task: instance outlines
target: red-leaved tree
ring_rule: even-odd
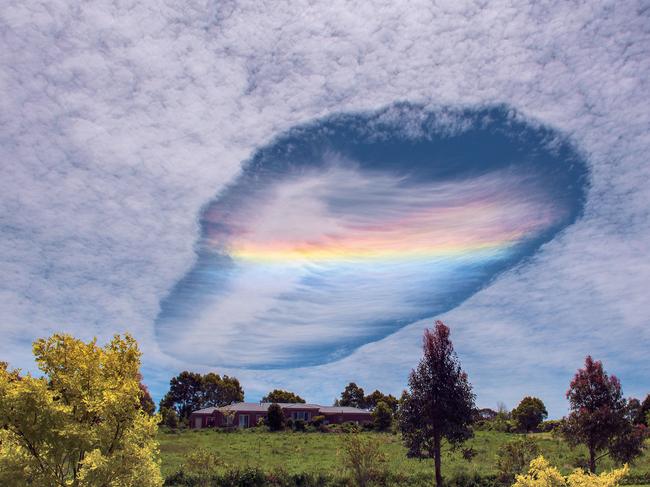
[[[474,396],[466,374],[461,368],[449,336],[449,328],[440,321],[436,321],[435,330],[424,330],[424,355],[417,367],[411,373],[409,379],[409,392],[405,391],[402,397],[399,414],[400,427],[409,456],[434,458],[436,485],[442,487],[441,462],[442,441],[445,440],[453,446],[458,446],[472,436],[471,424],[474,410]]]
[[[642,452],[646,432],[644,425],[634,425],[625,399],[622,394],[620,381],[614,376],[608,376],[600,361],[594,361],[590,355],[585,359],[585,367],[578,370],[567,391],[571,412],[564,423],[563,434],[571,445],[585,444],[589,452],[589,467],[591,472],[595,472],[597,460],[608,455],[621,462],[630,461]]]

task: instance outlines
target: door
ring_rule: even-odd
[[[198,429],[198,428],[202,428],[202,418],[200,417],[196,417],[194,427]]]
[[[239,415],[239,427],[244,428],[250,427],[249,426],[249,415]]]

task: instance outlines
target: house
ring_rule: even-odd
[[[260,419],[265,419],[270,403],[251,403],[242,402],[222,407],[210,407],[195,411],[190,416],[190,428],[202,428],[232,426],[245,427],[255,426]],[[365,423],[373,421],[370,411],[352,407],[324,406],[314,404],[292,403],[279,403],[286,419],[309,421],[318,416],[324,416],[324,424],[339,424],[347,422]]]

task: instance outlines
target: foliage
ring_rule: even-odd
[[[254,465],[269,474],[282,469],[292,475],[316,475],[323,472],[332,482],[340,477],[341,455],[346,437],[339,428],[329,425],[327,434],[318,432],[296,433],[289,430],[278,432],[270,432],[265,428],[238,429],[227,434],[215,429],[183,430],[174,434],[160,433],[163,475],[169,476],[180,469],[188,454],[200,448],[218,452],[225,465],[218,469],[222,474],[227,470],[241,470]],[[443,469],[445,485],[497,487],[496,453],[502,445],[522,436],[489,431],[480,431],[462,447],[454,450],[443,444]],[[408,458],[400,436],[373,432],[362,432],[358,435],[380,440],[382,450],[387,456],[386,467],[388,471],[386,486],[430,487],[435,481],[433,460]],[[542,454],[565,475],[571,472],[574,458],[588,453],[583,445],[572,450],[565,441],[545,433],[534,433],[527,436],[537,443]],[[646,451],[631,468],[630,476],[624,480],[626,484],[650,485],[650,451]],[[599,467],[604,471],[617,467],[609,456],[599,461]],[[464,458],[463,449],[472,448],[476,454],[469,464]]]
[[[274,403],[269,406],[267,413],[267,423],[270,431],[278,431],[283,429],[285,424],[285,417],[280,404]]]
[[[561,431],[563,423],[563,420],[547,420],[541,422],[537,429],[540,432],[552,432]]]
[[[184,371],[170,380],[170,389],[161,401],[160,407],[174,408],[182,420],[188,419],[192,412],[207,407],[216,407],[229,405],[235,402],[243,401],[244,393],[237,379],[226,375],[222,377],[214,373],[209,373],[204,376],[194,372]]]
[[[620,381],[614,376],[609,377],[604,370],[600,361],[594,361],[589,355],[586,359],[584,369],[579,369],[570,385],[567,395],[570,403],[571,412],[563,424],[563,435],[571,445],[586,444],[589,454],[589,470],[595,473],[598,452],[605,451],[604,455],[609,454],[618,460],[629,461],[642,452],[645,433],[645,426],[633,427],[626,402],[622,395]]]
[[[534,431],[539,425],[548,415],[547,411],[543,402],[541,399],[534,397],[526,396],[512,412],[512,417],[520,430],[528,432]]]
[[[293,422],[293,426],[292,426],[294,431],[298,431],[302,432],[306,430],[306,423],[303,419],[298,419]]]
[[[545,460],[543,456],[539,456],[530,463],[530,468],[527,475],[518,475],[515,483],[512,487],[616,487],[629,471],[628,466],[597,476],[592,473],[586,473],[580,469],[577,469],[566,477],[563,476],[557,468],[551,466],[549,462]]]
[[[161,424],[162,424],[172,429],[175,429],[179,427],[179,419],[175,409],[167,407],[163,407],[160,411],[161,417]]]
[[[158,447],[155,438],[158,419],[141,411],[139,379],[140,353],[134,339],[128,335],[121,337],[116,335],[104,348],[98,347],[95,340],[85,343],[68,335],[56,334],[49,338],[37,340],[32,347],[37,363],[44,376],[39,378],[0,367],[0,424],[5,425],[0,431],[0,485],[37,487],[66,486],[74,487],[108,485],[121,486],[157,486],[162,484],[158,456]]]
[[[388,430],[391,426],[392,422],[392,416],[393,412],[390,406],[381,400],[376,406],[372,412],[373,422],[375,428],[380,431],[384,431]]]
[[[141,375],[139,379],[140,399],[140,408],[145,412],[150,415],[155,414],[155,404],[146,385],[142,381]]]
[[[409,379],[409,392],[405,392],[401,401],[400,414],[400,428],[410,456],[434,458],[436,474],[436,485],[442,486],[441,463],[441,440],[446,439],[451,445],[460,445],[473,435],[470,426],[474,409],[474,396],[466,375],[461,368],[449,336],[449,328],[437,320],[435,330],[425,330],[424,339],[424,355],[416,369],[411,372]]]
[[[215,473],[218,467],[222,466],[224,463],[220,457],[215,451],[204,448],[198,448],[187,455],[181,467],[181,470],[186,473],[192,475],[201,475]]]
[[[312,418],[310,422],[311,426],[319,427],[323,424],[326,418],[324,415],[317,415],[313,417]]]
[[[356,383],[352,382],[345,387],[344,391],[340,394],[340,399],[335,402],[335,406],[365,408],[366,406],[364,392],[363,388],[359,387]]]
[[[344,443],[343,467],[350,473],[355,486],[360,487],[365,487],[373,480],[385,476],[385,471],[386,455],[381,451],[379,442],[374,438],[352,434],[347,437]]]
[[[497,467],[499,480],[510,485],[514,480],[516,475],[523,473],[532,460],[539,455],[539,448],[533,440],[527,437],[521,437],[502,445],[499,449],[497,455]]]
[[[369,409],[374,410],[380,402],[385,403],[391,410],[393,414],[397,412],[399,402],[397,398],[391,394],[386,395],[378,390],[374,390],[371,394],[364,397],[364,406]]]
[[[306,401],[298,395],[292,392],[287,391],[283,390],[275,389],[274,390],[262,398],[262,402],[277,403],[305,403]]]

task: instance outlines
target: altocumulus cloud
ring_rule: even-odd
[[[593,353],[622,378],[627,394],[647,393],[648,365],[642,356],[650,338],[646,286],[650,279],[649,248],[650,113],[646,96],[650,71],[648,15],[644,2],[574,4],[526,2],[414,2],[407,7],[389,2],[366,2],[362,7],[339,2],[260,5],[255,2],[122,2],[62,2],[6,4],[1,10],[2,47],[0,157],[3,176],[0,189],[0,325],[3,336],[0,354],[17,366],[30,367],[29,341],[58,329],[103,338],[128,328],[144,345],[146,378],[160,395],[170,374],[184,368],[215,366],[161,349],[155,322],[178,283],[200,263],[204,208],[243,174],[239,164],[288,128],[335,113],[374,110],[400,100],[416,101],[435,111],[441,106],[482,106],[504,103],[528,118],[528,123],[551,126],[570,138],[589,164],[589,184],[581,217],[478,293],[444,314],[482,404],[513,403],[525,394],[540,394],[556,415],[564,411],[563,393],[569,376],[587,353]],[[275,384],[294,388],[316,401],[329,401],[347,379],[398,392],[417,357],[424,320],[366,342],[345,358],[291,370],[219,369],[241,376],[251,399]],[[333,153],[331,166],[316,193],[303,192],[311,176],[283,180],[267,211],[282,211],[282,195],[297,191],[305,205],[350,197],[336,178],[357,184],[384,184],[391,197],[384,208],[397,215],[410,205],[432,207],[429,199],[400,200],[394,176],[369,174],[356,162]],[[337,215],[336,205],[315,209],[338,229],[376,221],[360,204],[354,222]],[[405,318],[421,316],[400,302],[393,309]],[[231,240],[242,256],[256,240]],[[229,280],[227,285],[245,286],[246,280]],[[305,218],[311,214],[306,207],[294,217]],[[266,199],[263,191],[250,193],[256,199]],[[274,305],[280,316],[291,310]],[[459,185],[446,191],[465,193]]]

